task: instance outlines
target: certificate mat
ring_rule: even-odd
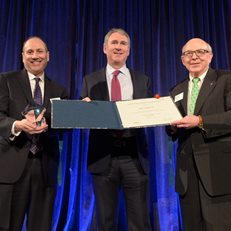
[[[170,124],[172,121],[181,119],[182,117],[171,97],[167,96],[166,97],[162,97],[158,99],[154,98],[139,99],[135,100],[127,101],[120,101],[116,103],[120,118],[122,122],[122,126],[125,128],[134,127],[141,127],[158,126]]]
[[[167,96],[168,97],[162,97],[158,99],[154,98],[139,99],[133,100],[113,102],[107,101],[95,101],[87,102],[79,100],[52,100],[52,115],[51,128],[84,128],[107,129],[121,129],[130,128],[149,127],[166,125],[175,120],[181,119],[182,117],[174,103],[171,97]]]

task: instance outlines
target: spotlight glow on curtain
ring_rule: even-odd
[[[22,68],[21,57],[22,42],[29,36],[34,35],[41,36],[47,43],[50,53],[50,61],[47,68],[47,75],[65,85],[69,92],[71,97],[77,99],[80,92],[83,75],[90,73],[106,65],[106,60],[102,50],[104,36],[111,27],[121,27],[129,33],[131,38],[131,51],[127,66],[151,76],[153,94],[158,93],[162,96],[168,95],[168,90],[174,85],[186,77],[186,72],[181,62],[181,48],[187,40],[193,37],[201,37],[210,43],[213,49],[214,57],[212,65],[214,68],[229,69],[231,65],[231,1],[201,0],[112,0],[90,0],[86,1],[78,0],[61,1],[53,0],[0,0],[0,72]],[[94,198],[90,175],[86,169],[88,136],[88,130],[75,130],[64,131],[62,143],[63,143],[59,176],[59,181],[53,219],[53,230],[97,231],[94,207]],[[154,231],[180,231],[180,216],[177,195],[174,191],[174,177],[176,144],[171,142],[165,134],[164,127],[146,129],[149,140],[150,156],[150,219]],[[126,230],[126,221],[124,203],[121,198],[118,219],[118,231]]]

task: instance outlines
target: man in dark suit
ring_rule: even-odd
[[[88,170],[92,173],[94,190],[96,201],[97,216],[100,231],[116,230],[116,215],[119,189],[122,188],[124,194],[126,206],[128,225],[128,230],[136,231],[144,231],[150,230],[148,208],[149,180],[148,176],[149,166],[145,135],[143,129],[130,129],[122,131],[102,130],[90,130],[88,157]],[[106,35],[104,41],[104,52],[107,57],[107,67],[84,77],[81,97],[86,101],[95,100],[115,101],[116,100],[128,100],[149,97],[151,97],[149,77],[129,69],[126,66],[126,60],[129,55],[130,45],[130,39],[128,34],[122,29],[111,29]],[[117,72],[117,79],[119,82],[119,89],[113,89],[114,70]],[[119,93],[120,98],[113,98]]]
[[[172,129],[170,132],[174,140],[178,138],[178,147],[176,169],[176,190],[180,195],[180,203],[182,211],[183,225],[185,231],[205,231],[231,230],[231,221],[230,217],[231,209],[231,182],[230,184],[231,173],[231,71],[226,71],[214,70],[209,67],[213,56],[211,45],[198,38],[193,38],[184,45],[182,51],[182,62],[189,72],[189,77],[178,84],[171,90],[171,94],[179,110],[184,117],[181,120],[172,122]],[[195,93],[199,91],[199,94]]]
[[[27,230],[40,231],[47,231],[51,229],[52,214],[56,188],[58,162],[59,160],[59,147],[57,134],[50,128],[51,110],[51,105],[50,100],[53,98],[67,98],[67,94],[64,88],[54,81],[50,79],[45,75],[44,70],[49,60],[49,53],[46,45],[43,40],[38,37],[32,37],[25,41],[23,47],[22,56],[25,70],[17,71],[0,74],[0,230],[4,230],[17,231],[21,230],[25,215],[27,213]],[[41,94],[42,106],[47,109],[36,120],[33,109],[23,117],[22,113],[25,109],[34,105],[34,93],[36,85],[35,77],[40,79],[38,88]],[[36,151],[32,153],[32,142],[36,136]],[[40,122],[40,127],[38,124],[38,119]]]

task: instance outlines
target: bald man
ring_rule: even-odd
[[[231,71],[215,70],[209,67],[213,57],[212,48],[208,43],[199,38],[193,38],[183,46],[181,59],[183,64],[189,73],[187,78],[172,88],[170,93],[183,117],[181,120],[173,121],[170,128],[168,130],[168,134],[172,136],[173,140],[178,139],[178,145],[176,169],[176,190],[179,194],[182,213],[183,227],[185,231],[210,231],[231,230],[231,220],[230,216],[231,212],[231,147]]]
[[[25,41],[22,51],[22,60],[24,64],[24,69],[0,74],[0,230],[18,231],[22,229],[23,222],[26,214],[27,220],[27,230],[40,231],[47,231],[51,230],[52,215],[56,189],[58,161],[59,161],[59,152],[58,135],[50,128],[51,112],[51,106],[50,99],[58,97],[61,98],[67,98],[67,94],[64,88],[54,81],[48,78],[44,72],[49,60],[49,52],[45,43],[40,37],[32,37]],[[46,109],[45,113],[36,119],[32,109],[29,113],[21,113],[29,106],[35,105],[39,89],[41,107]],[[34,142],[34,138],[36,138],[36,149],[32,149]],[[37,119],[41,120],[40,126],[37,126]]]

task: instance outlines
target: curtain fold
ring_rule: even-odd
[[[213,68],[230,69],[231,61],[231,1],[223,0],[147,0],[143,1],[137,0],[66,0],[0,0],[0,71],[3,72],[22,68],[21,53],[23,41],[28,37],[34,35],[41,36],[47,43],[50,53],[50,60],[46,72],[49,77],[65,85],[72,99],[78,99],[80,94],[83,76],[96,70],[106,65],[106,60],[103,51],[103,39],[108,30],[114,27],[120,27],[126,30],[131,38],[131,52],[127,63],[127,67],[146,73],[151,79],[153,95],[157,93],[163,96],[169,95],[169,89],[188,75],[181,62],[181,49],[187,40],[193,37],[200,37],[210,43],[213,49],[214,57],[212,64]],[[94,207],[94,197],[91,179],[86,167],[88,138],[89,130],[72,129],[64,131],[60,145],[63,149],[60,158],[59,181],[53,219],[53,230],[96,231],[96,219]],[[171,142],[166,135],[163,127],[146,129],[149,142],[150,156],[150,220],[154,231],[180,231],[181,219],[177,195],[174,191],[174,179],[176,144]],[[120,200],[118,219],[118,231],[126,230],[126,222],[124,201],[121,195]]]

